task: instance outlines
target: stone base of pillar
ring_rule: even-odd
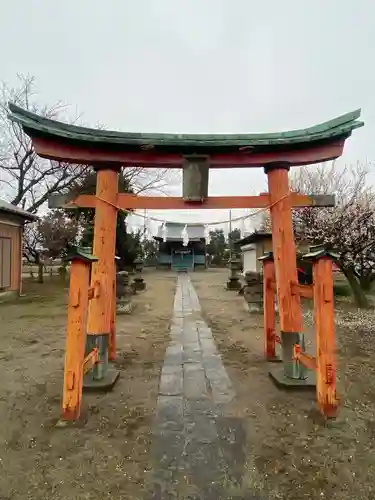
[[[83,380],[83,390],[86,392],[95,392],[108,391],[112,390],[118,379],[121,373],[113,367],[114,366],[109,365],[105,375],[102,379],[98,380],[93,379],[88,373]]]
[[[293,360],[293,348],[294,344],[299,344],[302,350],[305,350],[304,334],[292,332],[281,332],[282,364],[273,367],[268,371],[271,378],[278,387],[289,389],[315,389],[316,385],[316,380],[315,373],[307,369]]]
[[[303,390],[316,391],[316,378],[314,372],[308,371],[306,379],[294,379],[290,378],[285,375],[284,367],[282,363],[278,363],[270,365],[268,373],[275,386],[281,389],[292,390]],[[275,360],[278,361],[283,361],[281,360]]]
[[[87,335],[86,340],[86,356],[94,347],[98,348],[99,361],[83,378],[83,390],[100,391],[110,391],[115,384],[120,374],[108,361],[108,350],[109,334],[99,334],[95,335]]]

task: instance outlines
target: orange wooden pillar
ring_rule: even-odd
[[[86,327],[90,273],[91,264],[96,261],[96,257],[78,251],[71,258],[70,281],[67,324],[63,395],[62,406],[62,420],[76,420],[80,415],[83,381],[83,367],[85,348]]]
[[[265,255],[258,259],[263,262],[263,302],[264,324],[264,341],[265,357],[267,361],[278,361],[279,359],[276,354],[276,319],[275,315],[276,311],[275,304],[275,293],[274,289],[275,279],[275,269],[272,251],[264,254]]]
[[[313,261],[313,275],[314,307],[316,338],[316,379],[317,401],[320,411],[327,417],[335,417],[337,412],[339,403],[336,394],[336,374],[335,341],[334,304],[333,285],[332,262],[332,254],[324,249],[318,250],[315,253],[309,254]]]
[[[113,301],[115,274],[115,258],[117,211],[118,179],[119,167],[111,165],[101,165],[95,167],[97,172],[96,193],[96,203],[94,229],[93,254],[99,259],[93,266],[91,279],[93,283],[99,282],[100,293],[90,301],[88,315],[86,352],[90,352],[92,348],[97,347],[99,352],[99,362],[91,373],[84,379],[84,387],[88,389],[108,389],[112,387],[120,374],[108,365],[111,332],[112,330],[111,351],[111,357],[114,358],[114,330]]]
[[[108,356],[110,361],[114,361],[116,358],[116,265],[115,267],[115,278],[113,281],[113,287],[111,299],[111,321],[110,326],[109,347],[109,351]]]
[[[289,164],[283,163],[272,163],[265,166],[265,172],[268,178],[269,195],[271,204],[270,211],[272,227],[272,237],[275,268],[277,297],[278,298],[283,364],[283,372],[278,374],[278,382],[283,383],[287,378],[287,385],[293,385],[291,379],[298,381],[305,378],[304,369],[293,360],[293,344],[304,345],[303,335],[300,333],[302,328],[302,314],[299,294],[292,293],[292,285],[298,282],[298,278],[296,262],[296,250],[293,231],[291,202],[288,176]],[[273,377],[275,373],[270,373]]]

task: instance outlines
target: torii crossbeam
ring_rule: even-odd
[[[114,360],[115,352],[114,318],[115,312],[115,228],[118,209],[245,208],[270,208],[277,295],[278,299],[284,370],[282,377],[288,379],[288,386],[294,381],[301,385],[293,367],[293,347],[301,337],[302,315],[297,283],[296,254],[292,223],[292,206],[332,206],[332,197],[320,198],[291,193],[289,189],[288,172],[291,167],[329,161],[341,156],[346,141],[355,129],[364,125],[359,119],[360,109],[310,128],[271,134],[207,135],[123,133],[67,125],[29,112],[9,103],[11,121],[19,124],[31,139],[37,154],[44,158],[78,164],[91,164],[97,173],[96,196],[81,195],[75,200],[51,200],[53,206],[72,206],[95,207],[95,219],[93,253],[98,260],[93,263],[91,281],[99,284],[100,293],[95,294],[90,301],[86,333],[92,339],[89,345],[97,345],[99,361],[105,368],[108,357]],[[182,198],[144,197],[118,193],[118,174],[121,167],[136,166],[148,168],[183,168],[184,180]],[[208,197],[208,173],[210,168],[235,168],[240,167],[262,167],[267,175],[269,193],[254,197]],[[105,385],[109,373],[104,369],[97,374],[97,385]]]
[[[124,210],[149,209],[165,210],[202,209],[262,209],[270,206],[270,197],[268,193],[262,193],[257,196],[220,196],[203,198],[201,202],[188,202],[182,197],[152,196],[139,196],[132,194],[121,193],[117,194],[116,208]],[[49,208],[96,208],[97,203],[97,199],[96,195],[85,195],[73,196],[69,195],[51,195],[48,200]],[[334,195],[307,195],[291,192],[290,196],[292,208],[317,207],[332,207],[335,203],[335,199]]]

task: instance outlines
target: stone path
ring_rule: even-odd
[[[199,301],[188,275],[182,274],[178,277],[174,306],[174,315],[170,332],[171,342],[167,349],[160,381],[157,411],[153,435],[153,443],[152,500],[185,499],[214,499],[229,498],[226,492],[228,487],[241,483],[245,458],[242,447],[246,437],[240,419],[224,417],[223,409],[235,396],[231,383],[217,349],[210,329],[201,318]]]

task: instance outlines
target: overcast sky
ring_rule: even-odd
[[[16,83],[16,73],[30,74],[36,77],[40,104],[52,104],[61,99],[72,106],[72,114],[81,113],[85,123],[92,126],[102,122],[108,129],[137,132],[236,133],[274,132],[309,126],[361,107],[365,127],[356,131],[348,141],[341,163],[375,161],[375,3],[370,0],[120,0],[1,0],[2,27],[0,31],[1,61],[1,79],[10,84]],[[236,195],[257,194],[266,188],[265,177],[261,169],[247,170],[217,170],[210,173],[210,195]],[[173,220],[215,220],[228,218],[224,211],[155,214]]]

